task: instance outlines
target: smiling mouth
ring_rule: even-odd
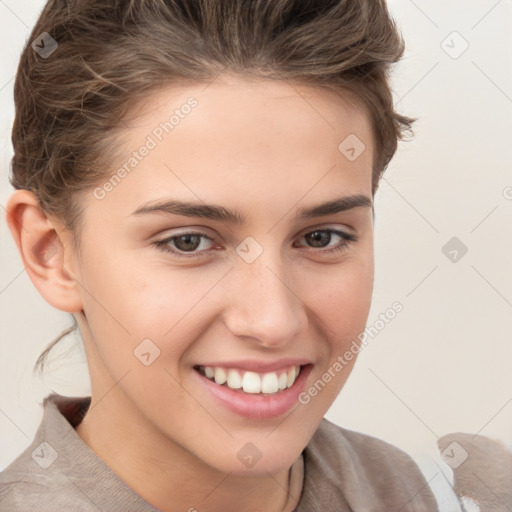
[[[293,386],[294,383],[304,367],[296,365],[285,367],[277,371],[262,373],[231,368],[215,367],[197,365],[193,368],[204,377],[220,386],[227,387],[241,393],[265,395],[275,395]]]

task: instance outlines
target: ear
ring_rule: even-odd
[[[73,277],[72,272],[68,272],[65,268],[65,263],[73,254],[73,249],[68,231],[55,221],[51,222],[40,208],[38,200],[34,193],[27,190],[16,190],[10,198],[7,204],[7,223],[18,248],[27,272],[32,282],[41,295],[49,304],[58,309],[70,313],[82,311],[82,304],[77,281]]]

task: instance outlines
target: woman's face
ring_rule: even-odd
[[[338,362],[365,328],[373,287],[372,144],[370,126],[362,110],[323,90],[280,81],[249,82],[224,76],[209,84],[168,88],[149,98],[141,114],[124,129],[119,164],[110,170],[104,183],[79,197],[85,207],[79,252],[67,257],[68,270],[78,281],[86,324],[81,324],[91,377],[93,399],[89,414],[112,418],[103,425],[121,424],[137,433],[133,441],[153,446],[155,459],[177,449],[222,472],[262,474],[287,469],[298,457],[351,372],[356,357],[342,364]],[[341,199],[341,207],[319,207]],[[292,368],[301,367],[297,378]],[[307,391],[317,382],[316,391]]]

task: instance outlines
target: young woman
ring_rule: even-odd
[[[338,427],[323,418],[349,376],[359,352],[373,289],[373,199],[381,176],[412,120],[394,112],[388,81],[389,67],[403,55],[403,43],[382,0],[253,0],[52,0],[46,4],[23,52],[15,82],[16,115],[13,131],[12,185],[16,188],[8,204],[8,223],[34,286],[51,306],[72,314],[84,342],[91,382],[91,397],[48,396],[44,401],[44,415],[32,445],[0,475],[1,510],[200,511],[435,511],[437,502],[412,458],[381,440]]]

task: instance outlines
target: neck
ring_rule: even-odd
[[[102,400],[96,402],[93,395],[89,409],[83,420],[76,428],[77,433],[129,487],[149,503],[163,512],[188,511],[214,512],[220,510],[227,512],[243,511],[291,512],[297,504],[299,496],[289,490],[291,469],[287,469],[279,473],[256,476],[242,476],[221,472],[203,462],[193,454],[175,443],[162,433],[141,419],[140,413],[127,414],[127,409],[123,408],[121,394],[114,391]]]

